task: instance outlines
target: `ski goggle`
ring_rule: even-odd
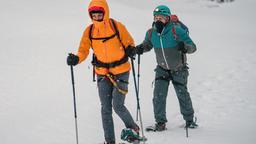
[[[90,14],[95,13],[103,13],[104,14],[105,13],[104,8],[97,6],[92,6],[94,7],[90,7],[88,10],[88,11]]]
[[[159,12],[166,13],[168,12],[162,9],[157,8],[153,11],[155,12]]]
[[[170,14],[170,12],[163,9],[156,8],[155,10],[154,8],[153,15],[164,15],[169,16]]]

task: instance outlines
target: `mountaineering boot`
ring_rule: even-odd
[[[166,124],[162,122],[159,122],[157,123],[153,126],[148,126],[146,129],[146,131],[163,131],[167,129],[166,126]]]
[[[126,128],[122,130],[121,135],[121,139],[130,143],[137,144],[138,142],[138,144],[142,141],[146,141],[147,139],[145,137],[141,137],[139,134],[139,127],[133,129],[129,128]]]
[[[133,129],[137,134],[138,136],[139,134],[140,128],[137,126],[134,128]]]
[[[115,141],[110,141],[108,142],[104,142],[104,144],[116,144]]]
[[[185,128],[189,128],[194,129],[198,127],[198,124],[196,123],[197,119],[195,117],[195,121],[192,120],[186,121]]]
[[[155,124],[155,127],[156,131],[162,131],[166,130],[166,124],[164,123],[158,122],[160,123]]]
[[[136,141],[134,140],[139,140],[140,138],[139,134],[133,129],[129,128],[126,128],[122,130],[121,135],[121,139],[125,141],[128,141],[130,143]]]

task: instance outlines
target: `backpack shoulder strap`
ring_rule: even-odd
[[[113,19],[111,19],[111,23],[110,24],[112,29],[112,24],[114,28],[113,28],[115,32],[114,34],[108,37],[102,37],[96,38],[92,37],[93,25],[92,23],[89,27],[89,38],[92,43],[92,40],[102,40],[102,42],[106,42],[108,40],[113,38],[117,35],[120,40],[119,32],[115,23]]]
[[[119,31],[117,27],[116,23],[114,19],[110,18],[111,24],[111,25],[113,28],[115,32],[115,33],[120,40],[120,36]]]
[[[93,25],[92,23],[89,27],[89,38],[92,43],[92,33]]]
[[[115,36],[116,34],[125,52],[125,47],[121,40],[120,35],[118,28],[116,24],[116,21],[114,19],[110,18],[111,25],[113,28],[115,32]]]
[[[93,66],[93,82],[96,82],[95,73],[96,75],[95,68],[95,61],[96,57],[93,51],[92,57],[92,61],[91,62]],[[88,32],[89,36],[89,39],[92,44],[92,34],[93,25],[92,23],[89,27],[89,34]],[[91,46],[92,50],[93,48],[91,44]]]
[[[174,23],[172,28],[172,32],[175,40],[178,41],[178,36],[176,32],[175,26],[177,25]]]

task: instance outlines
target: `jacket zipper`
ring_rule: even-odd
[[[108,60],[108,50],[105,42],[104,44],[105,53],[106,59],[106,63]],[[107,27],[105,21],[104,22],[104,35],[106,35]]]
[[[162,38],[162,34],[164,30],[165,29],[163,29],[160,35],[160,40],[161,48],[164,60],[166,64],[167,69],[169,70],[170,69],[168,65],[167,60],[165,56],[163,45]]]

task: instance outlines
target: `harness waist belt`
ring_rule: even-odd
[[[109,63],[106,63],[99,61],[96,57],[95,55],[92,61],[92,64],[97,67],[112,68],[118,66],[127,62],[128,60],[128,56],[126,55],[120,60]]]

